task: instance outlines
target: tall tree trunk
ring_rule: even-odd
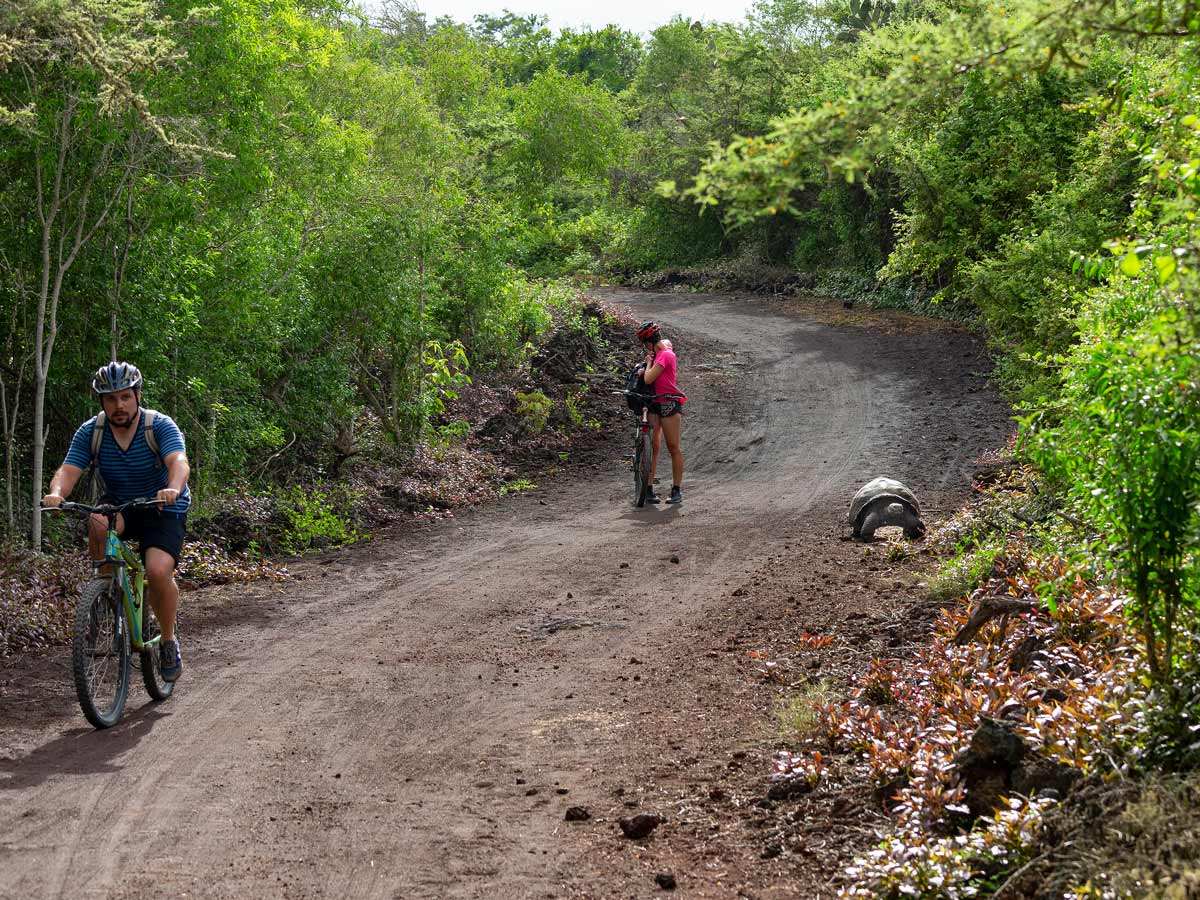
[[[16,500],[19,490],[16,480],[18,470],[16,464],[16,432],[20,419],[21,398],[28,360],[28,356],[18,340],[18,334],[23,331],[25,324],[22,320],[27,293],[22,275],[19,271],[16,275],[15,298],[8,327],[3,368],[0,372],[0,426],[3,432],[5,465],[5,509],[6,533],[11,537],[15,537],[17,529],[16,510]]]
[[[83,248],[108,219],[115,204],[124,194],[132,172],[131,166],[125,165],[93,213],[94,190],[99,179],[110,173],[115,142],[110,141],[98,147],[95,157],[77,185],[69,185],[68,167],[73,161],[71,154],[76,145],[72,119],[80,101],[76,94],[67,97],[56,128],[57,152],[53,183],[48,198],[45,191],[40,141],[35,146],[35,176],[37,212],[41,227],[41,268],[34,341],[34,390],[30,544],[39,550],[41,542],[41,500],[43,487],[44,455],[47,432],[45,426],[45,396],[58,328],[58,309],[65,277]]]
[[[7,398],[8,385],[0,374],[0,412],[5,440],[5,497],[6,533],[12,537],[16,529],[15,512],[13,499],[14,489],[13,476],[14,472],[13,459],[14,448],[11,424]],[[11,419],[15,419],[15,408]]]

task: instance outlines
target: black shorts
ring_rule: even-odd
[[[682,401],[672,399],[670,400],[655,401],[650,404],[650,411],[662,418],[669,417],[678,414],[682,415],[683,407]]]
[[[152,547],[160,549],[170,554],[178,564],[184,540],[186,517],[186,513],[168,513],[153,509],[130,509],[123,512],[125,526],[121,535],[123,539],[135,540],[139,543],[141,556],[145,558],[147,550]]]

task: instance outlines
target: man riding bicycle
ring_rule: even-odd
[[[53,477],[42,505],[56,508],[71,494],[85,470],[95,466],[104,482],[106,502],[122,503],[145,497],[156,497],[159,509],[132,509],[117,516],[117,530],[123,537],[138,540],[146,570],[149,599],[161,628],[160,669],[163,680],[174,682],[182,672],[182,657],[174,629],[179,593],[174,577],[183,543],[186,518],[191,499],[187,484],[190,473],[183,435],[171,417],[141,407],[142,374],[130,363],[113,361],[97,370],[91,386],[100,399],[103,411],[78,427],[64,462]],[[100,514],[90,517],[89,548],[92,558],[98,562],[104,559],[107,519]]]
[[[652,503],[660,502],[652,487],[662,441],[665,436],[672,467],[672,488],[667,503],[676,504],[682,502],[681,483],[684,472],[684,458],[680,448],[681,416],[685,400],[676,383],[677,363],[671,342],[663,337],[658,322],[648,321],[639,325],[636,334],[646,353],[645,369],[643,379],[647,386],[653,386],[656,398],[650,406],[651,419],[654,426],[652,441],[651,486],[645,501]]]

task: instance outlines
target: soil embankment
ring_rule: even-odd
[[[909,483],[937,519],[966,496],[976,455],[1005,441],[1008,411],[985,385],[980,343],[970,335],[892,316],[743,298],[608,293],[662,323],[679,351],[688,465],[683,506],[633,509],[623,435],[609,459],[486,508],[301,566],[291,583],[213,589],[188,595],[184,680],[175,699],[152,707],[135,691],[120,727],[93,733],[76,713],[65,659],[21,660],[0,670],[0,897],[539,897],[652,895],[657,873],[671,871],[684,897],[816,896],[828,888],[827,860],[854,837],[855,822],[833,819],[809,841],[771,837],[779,818],[757,804],[771,763],[762,725],[779,685],[763,677],[749,651],[781,635],[827,631],[860,653],[899,639],[888,614],[918,597],[909,564],[845,541],[844,511],[857,486],[884,473]],[[615,820],[642,810],[668,820],[642,843],[624,839]],[[564,822],[569,806],[587,807],[590,820]],[[833,657],[819,674],[839,677]]]

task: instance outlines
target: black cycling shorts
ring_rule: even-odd
[[[682,414],[683,409],[683,405],[681,401],[674,399],[669,400],[655,401],[650,404],[650,411],[662,418],[669,417],[678,414]]]
[[[141,555],[144,559],[149,548],[154,547],[169,553],[178,564],[184,541],[186,513],[168,513],[153,509],[128,509],[123,512],[124,522],[124,529],[121,535],[123,539],[135,540],[139,543]]]

